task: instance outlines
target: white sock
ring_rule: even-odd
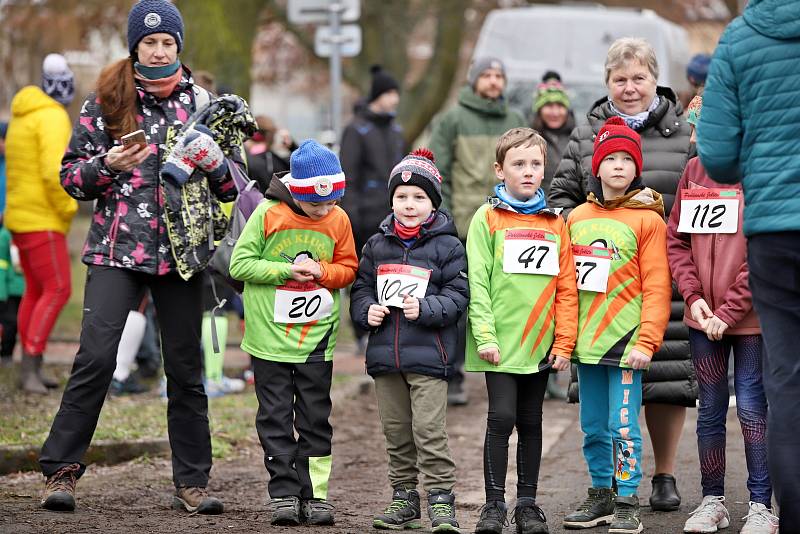
[[[113,378],[121,382],[125,381],[129,377],[132,365],[138,352],[143,339],[146,327],[146,320],[145,315],[135,310],[131,310],[128,315],[124,329],[119,343],[116,361],[117,365],[113,375]]]

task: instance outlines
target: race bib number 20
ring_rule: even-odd
[[[559,259],[557,241],[554,233],[543,230],[522,229],[518,230],[505,230],[503,269],[504,273],[533,274],[555,276],[559,274]]]
[[[299,282],[290,279],[283,285],[276,288],[274,308],[274,323],[287,323],[302,324],[320,320],[331,315],[334,303],[332,294],[328,289],[324,288],[313,282]]]
[[[397,307],[402,308],[404,296],[409,296],[424,299],[431,274],[431,270],[404,264],[385,264],[377,267],[377,284],[378,300],[380,305]]]

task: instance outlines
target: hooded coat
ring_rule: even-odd
[[[478,208],[492,195],[496,179],[493,166],[498,138],[509,129],[526,126],[525,119],[517,112],[510,109],[504,99],[491,100],[480,97],[468,85],[460,89],[457,105],[444,113],[434,125],[429,147],[435,156],[437,166],[442,176],[443,205],[451,210],[461,239],[465,240],[472,217]]]
[[[698,125],[698,152],[704,166],[711,178],[720,183],[743,182],[745,204],[744,235],[800,230],[800,153],[797,128],[800,121],[800,103],[797,96],[800,78],[800,0],[751,0],[743,14],[728,25],[720,40],[712,60],[705,88],[702,113]]]
[[[352,321],[370,333],[366,354],[367,372],[372,376],[400,372],[410,372],[445,379],[453,374],[453,363],[450,359],[457,349],[458,331],[457,323],[460,316],[467,311],[469,291],[466,275],[466,252],[456,236],[456,229],[449,213],[439,210],[432,222],[421,229],[418,239],[407,247],[395,233],[392,214],[381,223],[381,231],[370,238],[364,248],[356,280],[352,288],[350,311]],[[406,264],[432,270],[425,297],[420,299],[420,314],[418,319],[409,322],[400,309],[394,307],[379,327],[373,328],[367,323],[367,314],[370,306],[378,303],[376,274],[378,266],[385,264]]]
[[[4,224],[12,233],[51,231],[66,234],[79,205],[61,188],[59,177],[62,157],[69,141],[72,129],[68,115],[64,107],[37,86],[26,86],[18,92],[11,103],[12,119],[9,125],[6,142],[7,197]]]

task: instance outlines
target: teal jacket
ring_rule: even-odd
[[[21,272],[17,270],[13,264],[11,253],[12,238],[10,232],[4,227],[0,227],[0,301],[6,301],[10,297],[21,297],[24,292],[24,278]]]
[[[745,196],[744,235],[800,230],[800,99],[797,92],[800,87],[800,0],[750,0],[744,14],[731,22],[723,33],[712,60],[703,99],[703,105],[698,127],[698,152],[703,165],[714,180],[724,183],[742,182]]]

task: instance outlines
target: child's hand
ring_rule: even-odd
[[[705,327],[705,332],[709,340],[716,341],[721,340],[725,332],[730,326],[715,315],[713,315],[708,321]]]
[[[703,330],[706,330],[708,320],[713,317],[713,313],[704,299],[701,298],[695,301],[690,307],[690,313],[693,319],[699,324]]]
[[[420,308],[419,301],[417,298],[407,295],[403,299],[403,311],[406,319],[410,321],[416,320],[419,316]]]
[[[291,278],[299,282],[306,282],[310,281],[314,279],[313,275],[301,264],[291,264]]]
[[[310,258],[308,258],[300,262],[298,265],[306,270],[307,273],[311,275],[314,279],[318,279],[322,277],[322,270],[320,264],[316,261]]]
[[[625,362],[628,365],[632,368],[638,370],[644,369],[651,363],[651,358],[640,351],[635,349],[633,349],[627,358]]]
[[[500,359],[500,355],[499,348],[491,347],[486,349],[480,350],[478,354],[480,358],[494,365],[499,365]]]
[[[375,327],[380,326],[385,316],[390,314],[390,311],[388,307],[377,304],[374,304],[369,307],[368,312],[367,321],[370,326]]]
[[[552,368],[558,371],[561,371],[569,369],[570,363],[570,358],[566,356],[551,354],[548,361],[552,364]]]

